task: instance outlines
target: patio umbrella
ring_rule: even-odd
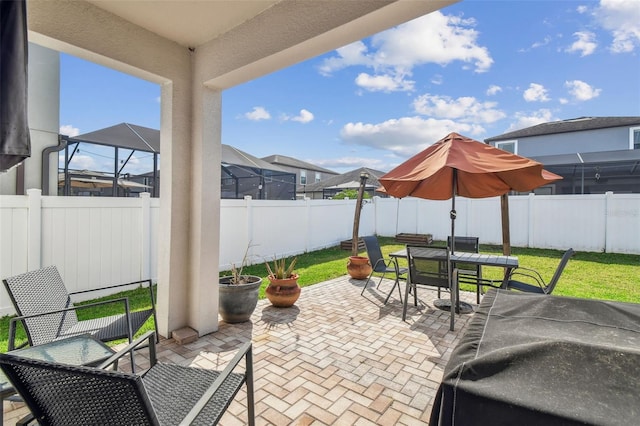
[[[26,1],[0,1],[0,134],[0,173],[20,163],[31,154],[30,137],[27,116],[27,63],[28,59]]]
[[[502,218],[503,238],[508,237],[508,210],[506,194],[512,190],[525,192],[563,178],[544,170],[542,164],[530,159],[498,149],[490,145],[482,143],[456,133],[450,134],[414,156],[378,179],[385,192],[399,198],[411,196],[427,199],[440,200],[452,199],[451,224],[452,252],[455,232],[455,195],[471,198],[482,198],[505,195],[503,199]]]

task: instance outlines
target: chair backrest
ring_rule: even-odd
[[[551,294],[558,282],[561,275],[567,264],[569,260],[575,253],[573,249],[569,248],[563,255],[557,268],[552,278],[549,283],[544,289],[544,294]]]
[[[455,236],[454,239],[454,251],[463,252],[479,253],[479,237]],[[475,265],[463,263],[456,263],[456,266],[461,274],[473,274],[478,275],[480,270],[480,265]],[[452,248],[451,241],[451,236],[448,236],[447,241],[448,246]]]
[[[364,241],[368,257],[371,264],[375,272],[385,272],[387,267],[384,261],[384,257],[381,250],[378,240],[376,236],[366,236],[361,238]]]
[[[3,279],[3,282],[16,311],[19,316],[36,314],[74,307],[71,299],[60,275],[55,265]],[[78,319],[74,310],[24,320],[25,329],[30,345],[34,345],[46,343],[56,339],[63,332],[77,323]]]
[[[81,367],[30,359],[8,354],[0,354],[0,365],[40,425],[122,425],[126,424],[155,425],[160,424],[139,376],[108,370],[86,367]]]
[[[448,268],[450,253],[448,247],[435,247],[429,246],[428,249],[438,250],[442,252],[442,257],[447,260],[442,260],[415,258],[412,252],[415,249],[425,248],[424,246],[416,247],[406,246],[406,250],[409,269],[408,274],[408,279],[410,283],[418,285],[430,286],[444,288],[449,288]]]
[[[454,251],[477,253],[479,252],[479,237],[454,236]],[[452,248],[451,240],[451,236],[448,236],[447,241],[447,245]]]

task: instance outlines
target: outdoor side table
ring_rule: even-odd
[[[102,342],[87,334],[54,341],[44,344],[12,351],[9,353],[18,355],[29,358],[73,365],[96,366],[108,358],[116,352]],[[16,393],[15,390],[0,368],[0,403]],[[0,426],[3,424],[3,416],[0,416]]]

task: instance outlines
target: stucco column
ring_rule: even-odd
[[[193,133],[191,172],[191,185],[192,197],[190,217],[191,229],[190,272],[191,271],[188,318],[188,322],[201,336],[218,330],[218,285],[220,224],[221,134],[221,91],[196,85],[194,94]]]
[[[190,75],[186,78],[162,85],[161,130],[161,182],[158,281],[158,303],[157,307],[160,334],[169,338],[171,332],[185,326],[193,327],[201,336],[218,330],[218,282],[220,202],[221,122],[221,94],[219,90],[206,88],[202,83],[194,83]]]
[[[161,85],[161,145],[160,168],[161,172],[160,187],[160,208],[158,238],[158,273],[157,308],[159,332],[162,336],[171,337],[171,332],[186,325],[189,311],[188,301],[190,276],[189,271],[189,250],[191,195],[189,171],[191,164],[191,104],[190,75],[186,75],[181,79],[176,79]]]

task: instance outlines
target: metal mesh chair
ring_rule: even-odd
[[[103,363],[99,368],[81,367],[36,360],[9,354],[0,354],[0,365],[31,411],[33,417],[28,421],[35,420],[41,425],[94,425],[98,426],[141,425],[216,425],[242,386],[247,386],[248,425],[254,425],[253,363],[251,342],[245,343],[223,371],[217,371],[157,362],[155,355],[155,332],[148,332]],[[140,375],[125,373],[106,369],[139,346],[149,343],[151,367]],[[243,372],[235,372],[242,359],[247,362]]]
[[[407,267],[400,268],[396,258],[385,258],[382,253],[378,240],[376,236],[366,236],[361,238],[364,241],[368,257],[372,265],[372,271],[369,275],[361,292],[362,296],[366,288],[374,273],[381,273],[382,275],[378,284],[379,287],[384,277],[387,273],[394,274],[395,278],[394,286],[389,293],[385,302],[387,302],[394,288],[397,286],[401,297],[399,280],[407,273],[408,269]]]
[[[90,334],[103,342],[127,338],[131,343],[134,335],[149,318],[153,315],[156,334],[158,330],[152,281],[146,280],[72,293],[68,292],[56,267],[50,266],[4,279],[2,280],[18,315],[10,320],[8,349],[12,351],[15,347],[16,322],[23,322],[28,341],[30,346],[46,343],[58,339],[81,334]],[[148,284],[151,309],[130,312],[128,298],[119,298],[79,306],[75,306],[71,300],[72,295],[122,287]],[[122,314],[80,321],[76,314],[77,310],[108,304],[122,306]]]
[[[536,270],[520,267],[513,270],[509,277],[507,284],[507,289],[542,294],[551,294],[555,288],[563,271],[565,268],[569,260],[575,253],[573,249],[569,248],[563,255],[559,264],[553,276],[547,285],[543,278]],[[528,283],[513,279],[514,276],[521,276],[535,283]]]
[[[425,247],[431,250],[437,251],[441,253],[439,257],[444,260],[415,258],[412,253],[413,248],[410,246],[406,246],[406,251],[409,268],[404,299],[403,314],[403,322],[406,318],[409,293],[413,293],[414,301],[414,305],[417,306],[417,286],[432,287],[438,290],[438,296],[441,289],[450,290],[449,283],[448,268],[450,255],[448,247]],[[421,246],[414,249],[426,248]]]

